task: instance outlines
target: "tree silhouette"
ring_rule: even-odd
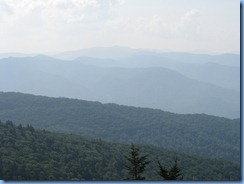
[[[182,170],[180,169],[179,168],[177,162],[177,158],[176,158],[174,163],[172,167],[168,170],[163,166],[162,165],[158,160],[158,164],[159,168],[158,174],[162,177],[165,179],[163,180],[182,180],[183,178]]]
[[[125,156],[126,160],[130,163],[126,165],[126,168],[129,176],[125,179],[130,180],[145,180],[145,177],[142,175],[145,170],[146,165],[150,163],[147,158],[148,158],[148,155],[144,155],[140,156],[139,151],[139,149],[134,146],[134,144],[131,145],[131,150],[129,156]]]

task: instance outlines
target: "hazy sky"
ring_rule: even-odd
[[[98,46],[125,46],[135,48],[166,49],[177,51],[184,51],[205,50],[217,52],[239,52],[240,48],[240,1],[236,0],[0,0],[0,52],[23,52],[28,53],[33,52],[44,53],[42,52],[73,50]]]

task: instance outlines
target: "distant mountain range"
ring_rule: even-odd
[[[160,179],[154,170],[156,166],[155,161],[160,159],[168,165],[176,155],[179,160],[179,165],[184,169],[184,180],[240,180],[240,166],[241,156],[240,143],[241,133],[240,104],[240,55],[234,54],[228,54],[214,55],[159,51],[142,49],[133,49],[122,47],[99,47],[46,55],[33,55],[18,53],[0,53],[0,165],[0,179],[16,180],[31,180],[35,178],[51,180],[63,179],[86,180],[122,180],[125,176],[125,169],[121,166],[125,164],[124,155],[128,150],[128,143],[134,143],[145,153],[152,155],[151,159],[155,163],[150,165],[145,174],[148,179]],[[17,126],[8,120],[12,121],[16,124],[23,124]]]
[[[52,131],[62,132],[105,139],[116,142],[134,143],[149,144],[159,146],[167,149],[199,156],[218,157],[240,163],[240,119],[234,119],[234,120],[201,114],[185,115],[176,114],[154,109],[130,107],[113,104],[102,104],[98,102],[91,102],[87,101],[63,98],[52,98],[16,93],[4,93],[0,92],[0,119],[3,121],[11,120],[18,124],[29,124],[35,127]]]
[[[63,60],[41,55],[33,57],[11,57],[0,59],[0,77],[0,91],[11,91],[58,97],[67,97],[109,103],[115,103],[134,106],[155,108],[178,113],[203,113],[232,118],[236,118],[240,117],[240,70],[238,56],[233,54],[219,55],[202,55],[182,53],[165,53],[117,47],[110,48],[96,48],[59,54],[65,59],[66,54],[73,57],[78,56],[76,59],[68,61]]]
[[[235,66],[240,66],[240,55],[236,54],[227,53],[223,54],[205,54],[187,53],[183,52],[163,51],[158,50],[140,49],[133,49],[126,47],[115,46],[113,47],[97,47],[84,49],[73,51],[68,51],[56,54],[53,54],[50,56],[55,57],[60,59],[71,60],[76,59],[81,56],[92,57],[103,59],[123,59],[133,55],[148,55],[169,58],[167,59],[172,59],[177,61],[195,63],[200,63],[213,62],[226,65]]]
[[[29,54],[19,53],[13,52],[11,53],[0,53],[0,59],[11,57],[32,57],[36,55],[37,54]]]

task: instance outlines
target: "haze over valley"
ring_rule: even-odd
[[[0,174],[0,181],[100,181],[145,180],[150,181],[173,180],[196,181],[240,181],[242,177],[241,166],[241,75],[240,34],[240,2],[236,0],[193,1],[188,0],[46,0],[0,0]]]
[[[108,48],[99,48],[89,49],[89,55],[84,54],[84,50],[80,50],[80,54],[77,58],[70,60],[58,59],[51,56],[39,55],[31,57],[12,57],[2,58],[0,61],[1,76],[0,81],[5,84],[0,87],[0,91],[13,91],[53,97],[64,97],[75,98],[106,103],[114,103],[139,107],[147,107],[177,113],[202,113],[219,116],[232,118],[236,118],[240,117],[240,56],[235,54],[210,55],[183,53],[176,53],[144,51],[139,50],[135,52],[133,49],[118,47],[112,47]],[[124,53],[124,57],[116,56],[116,53]],[[181,61],[181,58],[189,58],[189,62]],[[64,54],[62,52],[59,56],[70,55],[72,52]],[[113,53],[113,57],[109,58],[108,53]],[[96,52],[100,53],[96,58]]]

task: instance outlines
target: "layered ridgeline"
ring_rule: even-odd
[[[97,102],[91,102],[87,101],[63,98],[53,98],[16,93],[6,93],[0,92],[0,119],[4,121],[11,120],[18,124],[30,124],[35,127],[48,130],[62,132],[77,134],[119,142],[150,144],[155,145],[172,150],[187,153],[194,155],[199,155],[211,157],[220,157],[240,164],[240,119],[230,119],[202,114],[189,114],[183,115],[171,113],[160,110],[145,108],[139,108],[126,106],[122,106],[114,104],[104,104]]]
[[[73,135],[57,133],[53,133],[43,130],[34,129],[30,124],[26,127],[20,125],[16,126],[10,121],[3,123],[0,122],[0,179],[5,180],[29,180],[33,181],[38,180],[114,180],[122,180],[127,177],[125,168],[126,162],[124,156],[129,154],[130,146],[125,144],[112,143],[99,140],[85,138]],[[208,159],[199,157],[195,157],[184,154],[168,151],[162,148],[151,146],[135,145],[140,148],[142,154],[148,154],[148,159],[152,162],[146,167],[145,176],[147,180],[162,180],[157,173],[158,169],[157,160],[161,161],[167,168],[177,156],[178,160],[178,165],[183,171],[184,180],[199,180],[204,181],[209,180],[213,181],[230,180],[230,181],[239,180],[241,171],[239,165],[220,159]]]
[[[126,47],[114,46],[112,47],[96,47],[72,51],[68,51],[52,55],[53,57],[61,59],[70,60],[76,59],[80,57],[80,56],[93,57],[102,59],[106,59],[108,58],[116,60],[121,60],[129,57],[135,55],[146,55],[163,57],[169,59],[176,61],[181,61],[187,63],[204,63],[208,62],[226,65],[231,66],[240,66],[240,55],[236,54],[227,54],[205,53],[196,53],[174,52],[167,50],[161,51],[163,50],[141,49],[134,49]],[[28,55],[22,55],[23,56],[21,57],[26,56]],[[11,56],[10,54],[7,56]],[[17,56],[19,55],[14,55]]]
[[[116,47],[101,47],[85,49],[74,51],[60,53],[53,56],[54,57],[62,59],[71,60],[76,59],[83,63],[96,66],[109,67],[165,67],[179,72],[193,79],[217,85],[226,88],[235,90],[240,91],[240,55],[236,54],[203,54],[178,52],[160,51],[151,50],[143,49],[134,49],[123,47],[114,46]],[[97,58],[99,60],[93,59],[85,59],[84,56],[87,57]]]
[[[165,58],[160,55],[146,54],[132,55],[122,59],[103,59],[83,57],[70,61],[64,61],[44,56],[13,58],[0,59],[0,85],[0,91],[13,91],[55,97],[63,97],[76,98],[107,103],[114,103],[133,106],[155,108],[177,113],[202,113],[231,118],[240,118],[240,68],[237,66],[231,66],[219,64],[221,60],[227,59],[223,56],[221,57],[205,57],[196,55],[197,62],[193,63],[193,59],[187,55],[183,57],[189,58],[190,63],[186,63],[173,60],[170,55]],[[237,55],[232,57],[226,57],[236,61]],[[207,60],[204,64],[202,57]]]

